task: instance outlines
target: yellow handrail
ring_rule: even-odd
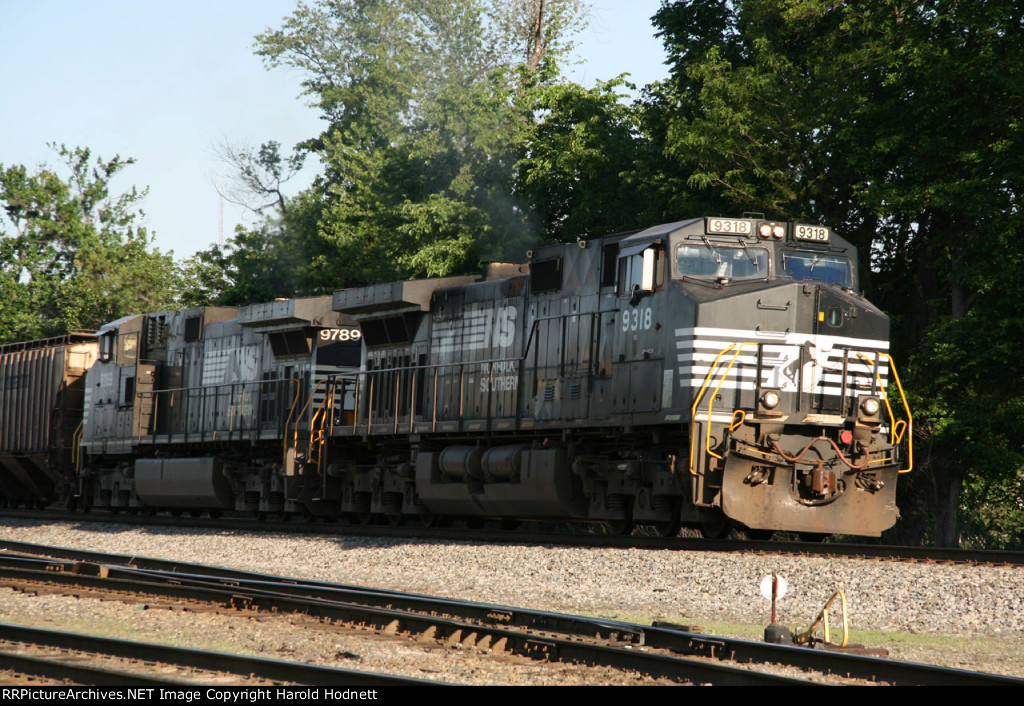
[[[292,420],[299,397],[301,389],[301,381],[296,378],[288,378],[286,379],[281,379],[265,382],[275,382],[286,381],[295,383],[295,392],[293,396],[293,401],[283,429],[283,435],[282,470],[286,470],[287,462],[288,438],[288,427]]]
[[[76,473],[81,471],[81,441],[84,429],[84,418],[77,426],[72,438],[72,462]]]
[[[885,352],[877,353],[887,359],[903,405],[907,420],[896,421],[887,394],[881,396],[886,406],[891,425],[890,430],[890,443],[894,446],[898,444],[906,433],[908,441],[908,464],[906,468],[898,470],[900,474],[911,472],[913,465],[912,415],[897,371],[892,357]],[[881,388],[882,382],[877,363],[862,353],[858,352],[858,356],[870,363],[874,366],[875,374]]]
[[[712,396],[709,400],[708,409],[708,419],[705,448],[708,454],[721,460],[723,457],[714,452],[711,448],[710,443],[711,436],[710,434],[713,408],[714,400],[722,386],[728,377],[728,375],[743,349],[747,345],[751,345],[751,342],[741,342],[737,350],[721,378]],[[735,412],[732,418],[735,419]]]
[[[302,418],[312,402],[315,394],[324,380],[316,381],[316,383],[310,392],[305,403],[297,416],[295,429],[293,435],[293,446],[297,448],[298,446],[298,420]]]
[[[716,374],[721,358],[735,348],[739,346],[724,373],[721,380],[715,390],[715,394],[717,394],[743,349],[747,345],[757,345],[750,342],[744,342],[738,344],[734,343],[719,352],[712,364],[696,397],[691,412],[690,443],[690,451],[689,468],[691,475],[698,475],[694,466],[695,454],[694,433],[697,416],[697,410],[711,381]],[[709,402],[707,432],[705,445],[708,452],[720,460],[722,457],[710,450],[710,438],[711,418],[713,399]]]
[[[696,476],[697,472],[694,466],[694,455],[695,450],[694,439],[694,434],[696,423],[697,409],[702,399],[707,387],[717,368],[720,358],[734,348],[736,344],[732,344],[721,351],[716,357],[712,364],[696,397],[691,410],[690,427],[689,439],[690,437],[689,470],[692,475]]]
[[[330,411],[333,406],[334,396],[336,392],[337,384],[335,380],[328,386],[328,390],[322,402],[318,407],[311,418],[309,440],[307,451],[307,460],[313,463],[314,455],[314,446],[316,446],[317,467],[319,473],[320,467],[319,457],[323,443],[323,429],[330,416]]]

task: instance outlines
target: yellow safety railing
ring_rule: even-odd
[[[903,405],[906,420],[896,420],[887,393],[882,396],[891,423],[890,432],[890,443],[894,446],[898,445],[906,435],[908,450],[907,467],[900,469],[899,474],[910,472],[913,467],[913,454],[912,415],[897,371],[892,357],[883,352],[879,352],[888,362]],[[873,365],[880,390],[882,387],[882,382],[877,363],[862,353],[858,353],[858,356]]]
[[[299,422],[302,419],[312,403],[315,395],[320,386],[326,380],[321,380],[316,382],[309,394],[306,401],[296,417],[296,421],[294,431],[292,437],[292,444],[294,448],[298,448]],[[287,437],[287,423],[285,436]],[[288,421],[291,422],[291,414]]]
[[[690,463],[689,467],[691,475],[698,475],[695,466],[695,453],[696,449],[694,437],[695,425],[697,418],[697,410],[703,399],[709,385],[716,375],[721,359],[735,348],[736,350],[715,389],[714,394],[709,400],[707,416],[708,420],[705,438],[705,449],[709,455],[719,459],[723,458],[713,451],[710,446],[711,424],[714,396],[717,395],[744,347],[757,344],[749,342],[734,343],[719,352],[712,364],[695,399],[691,412],[690,445]],[[733,430],[742,422],[742,418],[736,423],[734,411],[733,420],[729,428]]]
[[[709,456],[719,459],[724,458],[711,448],[711,432],[714,401],[744,348],[758,343],[748,341],[731,344],[719,352],[712,363],[694,400],[691,411],[689,468],[691,475],[699,475],[696,468],[697,446],[695,435],[696,425],[698,418],[698,409],[716,378],[718,379],[707,405],[707,422],[703,442],[704,450]],[[900,444],[906,435],[908,442],[907,466],[899,470],[900,474],[909,472],[913,467],[912,415],[897,371],[893,359],[887,353],[879,352],[888,362],[902,402],[906,420],[896,420],[887,394],[882,396],[891,423],[890,432],[890,441],[893,446]],[[729,431],[735,431],[745,420],[747,413],[743,410],[734,410],[731,421],[728,426]],[[857,352],[857,356],[872,365],[881,389],[882,383],[877,362],[861,352]],[[722,372],[723,359],[729,352],[733,355]],[[881,463],[887,459],[880,459],[871,463]]]
[[[301,390],[301,380],[294,378],[284,378],[280,380],[295,383],[295,390],[291,407],[285,423],[283,437],[282,464],[282,469],[285,469],[287,465],[288,447],[288,426],[292,420]]]
[[[323,400],[314,412],[310,422],[309,439],[307,450],[307,460],[317,465],[318,473],[320,469],[320,455],[324,441],[324,429],[333,407],[334,397],[336,393],[337,383],[332,381],[329,385]],[[312,401],[312,392],[310,398]]]
[[[81,451],[81,444],[84,428],[84,418],[77,426],[73,434],[72,445],[72,464],[76,472],[81,471],[81,462],[82,458]]]

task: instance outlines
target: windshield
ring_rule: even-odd
[[[805,252],[784,252],[782,254],[782,266],[783,274],[791,277],[796,280],[811,280],[850,288],[852,280],[852,271],[850,259],[839,256]]]
[[[768,257],[767,250],[760,248],[725,246],[706,244],[685,244],[679,245],[676,252],[678,273],[683,276],[711,277],[733,279],[743,279],[764,278],[768,276]]]

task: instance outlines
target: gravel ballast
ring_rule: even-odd
[[[774,571],[787,580],[790,589],[779,605],[779,621],[792,626],[809,624],[835,589],[845,589],[851,629],[995,639],[1018,655],[1024,642],[1024,568],[961,565],[631,549],[500,545],[467,542],[443,543],[412,539],[270,534],[158,527],[129,527],[86,522],[68,524],[9,519],[0,530],[0,538],[97,551],[190,561],[289,576],[486,601],[530,608],[647,621],[655,619],[694,625],[711,622],[765,625],[770,617],[770,604],[759,594],[760,579]],[[17,622],[17,607],[0,605],[5,622]],[[991,670],[1024,676],[1015,663]],[[969,660],[952,666],[982,669]]]

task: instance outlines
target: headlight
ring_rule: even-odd
[[[769,410],[774,409],[779,406],[781,399],[780,393],[775,390],[769,390],[762,393],[761,400],[762,407]]]
[[[875,397],[865,397],[861,399],[860,405],[860,409],[864,416],[869,417],[875,417],[878,415],[880,408],[880,400]]]
[[[785,236],[786,228],[784,224],[766,222],[761,224],[758,229],[758,234],[760,238],[765,239],[773,238],[777,240],[781,240]]]

